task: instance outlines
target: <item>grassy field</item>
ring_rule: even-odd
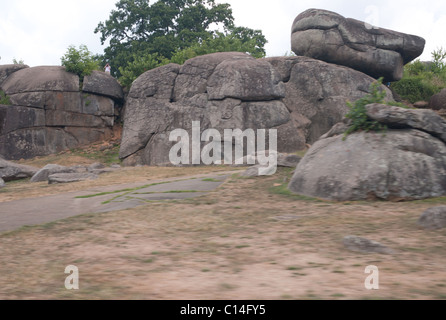
[[[129,210],[97,214],[87,214],[35,227],[26,227],[0,235],[0,299],[273,299],[446,299],[446,230],[426,231],[417,226],[417,219],[426,208],[446,203],[446,198],[407,202],[330,202],[293,195],[288,192],[286,186],[292,174],[292,169],[280,168],[275,176],[252,178],[243,178],[236,173],[217,190],[199,198],[177,201],[154,202]],[[160,168],[152,167],[128,168],[101,176],[99,180],[65,185],[30,184],[25,181],[12,183],[0,191],[0,201],[40,196],[114,184],[193,175],[200,173],[228,170],[226,167]],[[380,242],[395,251],[392,255],[355,253],[343,248],[342,239],[348,235],[356,235]],[[82,160],[87,163],[98,160],[78,154],[65,154],[49,159],[34,159],[25,163],[52,162],[65,164]],[[365,268],[372,264],[379,268],[380,289],[371,291],[364,288]],[[69,264],[79,268],[79,290],[66,290],[63,284],[67,275],[64,271]]]

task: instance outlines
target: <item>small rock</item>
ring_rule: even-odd
[[[423,109],[425,109],[429,108],[429,102],[423,101],[418,101],[419,102],[416,102],[412,105],[416,108]]]
[[[373,253],[390,254],[394,251],[390,249],[383,245],[378,242],[359,237],[355,236],[347,236],[343,239],[343,243],[346,248],[351,251],[365,253]]]
[[[284,154],[280,153],[278,154],[277,165],[280,167],[287,167],[296,168],[296,167],[299,163],[301,159],[300,157],[294,154]]]
[[[48,178],[49,184],[64,183],[69,183],[87,180],[93,180],[98,178],[98,175],[90,173],[57,173],[59,174],[54,174],[49,176]]]
[[[47,181],[49,176],[53,174],[62,173],[71,173],[75,172],[75,169],[67,167],[54,164],[48,164],[37,172],[31,179],[30,181],[33,182],[38,182]]]
[[[241,174],[241,176],[246,177],[251,177],[264,176],[276,174],[275,173],[277,169],[277,166],[270,166],[256,165],[249,168]]]
[[[418,225],[426,229],[440,229],[446,227],[446,206],[437,206],[439,207],[435,207],[427,209],[421,216],[418,221]]]
[[[6,185],[3,179],[1,177],[0,179],[0,188],[6,187],[4,186]]]
[[[106,166],[101,163],[95,163],[91,164],[88,168],[88,171],[91,172],[95,170],[102,169],[106,168],[104,167]]]
[[[113,169],[121,169],[122,168],[121,165],[117,164],[112,164],[110,167]]]

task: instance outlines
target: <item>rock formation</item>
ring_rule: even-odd
[[[403,66],[422,54],[425,44],[425,40],[419,37],[372,26],[364,22],[353,19],[346,18],[336,13],[330,11],[317,9],[310,9],[297,16],[292,26],[292,49],[297,55],[310,57],[328,62],[346,66],[365,73],[376,78],[383,77],[388,81],[397,81],[401,79],[403,74]]]
[[[123,100],[122,89],[115,79],[100,72],[95,72],[90,76],[85,78],[83,92],[79,90],[79,79],[77,75],[66,72],[64,67],[51,66],[47,67],[20,68],[14,69],[2,67],[0,74],[7,74],[5,80],[0,83],[0,87],[9,97],[11,105],[0,105],[0,154],[4,157],[11,160],[49,154],[95,142],[111,136],[114,122],[116,104]]]
[[[246,54],[233,52],[211,54],[190,59],[182,66],[171,64],[146,72],[133,83],[126,102],[126,110],[120,156],[126,165],[169,165],[169,151],[174,143],[169,142],[169,132],[179,128],[191,131],[192,121],[201,121],[201,133],[206,129],[212,128],[221,132],[225,129],[278,129],[278,151],[287,153],[305,149],[307,144],[315,141],[335,124],[340,121],[348,110],[345,101],[358,99],[367,94],[374,79],[360,72],[347,68],[304,57],[282,57],[263,59],[255,59]],[[391,92],[387,90],[387,99],[392,100]]]
[[[1,179],[7,182],[9,181],[18,180],[31,177],[36,174],[39,169],[35,167],[24,165],[16,164],[12,162],[4,160],[0,156],[0,179]]]
[[[446,122],[432,110],[409,110],[401,108],[374,104],[366,107],[369,117],[389,126],[389,130],[385,132],[357,132],[345,137],[339,130],[334,130],[315,143],[299,164],[289,185],[290,190],[296,193],[308,196],[338,201],[375,199],[390,200],[408,200],[442,196],[446,195],[446,141],[443,136],[446,131]],[[338,129],[344,125],[337,125]]]

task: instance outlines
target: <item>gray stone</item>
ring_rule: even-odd
[[[353,19],[347,19],[340,15],[331,11],[316,9],[310,9],[297,16],[292,26],[292,49],[298,56],[306,56],[336,64],[347,66],[376,78],[383,77],[388,81],[397,81],[401,79],[404,65],[415,59],[423,53],[425,42],[423,38],[377,27],[373,27],[364,22]]]
[[[22,165],[14,163],[10,161],[7,161],[0,157],[0,178],[7,182],[10,181],[23,179],[32,177],[39,169],[35,167],[26,165]]]
[[[1,177],[0,179],[0,189],[6,186],[5,182],[4,181]]]
[[[124,95],[122,87],[117,80],[110,75],[104,72],[98,71],[93,71],[91,75],[84,77],[83,86],[83,91],[91,94],[106,96],[118,101],[122,101],[124,99]]]
[[[124,126],[120,151],[120,157],[125,165],[169,165],[169,152],[174,143],[169,140],[170,132],[176,129],[185,129],[190,136],[192,121],[200,121],[201,131],[211,128],[222,132],[226,129],[278,129],[278,152],[291,153],[305,149],[307,144],[315,141],[342,119],[349,110],[345,102],[358,99],[369,93],[370,85],[376,80],[364,74],[346,67],[338,66],[306,57],[283,57],[263,59],[255,59],[243,53],[228,53],[212,54],[198,57],[189,60],[182,66],[171,64],[148,71],[135,80],[129,93],[125,108]],[[392,93],[384,87],[388,100],[392,100]]]
[[[176,79],[173,95],[174,101],[183,101],[193,97],[207,92],[208,80],[219,65],[225,61],[237,61],[254,60],[254,58],[244,53],[236,52],[223,52],[221,53],[217,53],[205,55],[193,58],[186,61],[179,71],[178,77]]]
[[[280,167],[287,167],[294,168],[298,165],[302,158],[294,154],[285,154],[279,153],[278,156],[277,161],[277,165]]]
[[[333,127],[337,123],[342,121],[349,109],[346,105],[347,101],[356,101],[369,93],[371,84],[376,80],[365,74],[346,67],[331,64],[305,57],[281,57],[277,58],[269,58],[268,61],[279,70],[283,70],[290,66],[291,68],[288,80],[285,85],[286,95],[282,101],[291,112],[293,121],[295,137],[300,134],[304,136],[307,144],[312,144]],[[384,86],[380,87],[386,92],[386,100],[393,101],[393,96],[390,90]],[[280,150],[280,152],[292,152],[297,150]],[[305,143],[301,144],[299,151],[305,148]]]
[[[421,216],[418,221],[418,225],[426,229],[438,229],[445,228],[446,226],[446,206],[437,206],[439,207],[435,207],[427,209]]]
[[[406,109],[398,107],[379,104],[366,105],[367,116],[372,119],[384,124],[392,128],[412,128],[424,131],[438,138],[446,143],[446,121],[435,112],[431,110],[416,110]]]
[[[29,68],[29,66],[21,64],[10,64],[6,65],[0,65],[0,88],[2,88],[2,83],[13,73],[26,68]]]
[[[57,174],[53,174],[48,177],[49,184],[69,183],[82,181],[89,180],[94,180],[98,178],[98,175],[91,173],[59,173]]]
[[[280,76],[270,63],[263,60],[244,59],[240,60],[228,60],[224,61],[218,65],[207,82],[207,90],[210,100],[222,100],[226,98],[238,99],[244,101],[261,101],[276,100],[285,97],[285,89]]]
[[[108,138],[112,135],[116,111],[114,99],[122,99],[122,93],[114,95],[106,90],[114,91],[122,89],[114,78],[98,73],[93,73],[86,85],[86,89],[96,93],[83,93],[79,91],[79,81],[78,76],[68,72],[62,67],[35,67],[31,68],[23,68],[10,74],[1,87],[9,95],[12,106],[0,106],[0,153],[7,159],[14,160],[46,155],[77,147]],[[9,70],[9,66],[0,70]]]
[[[37,127],[41,127],[45,126],[45,114],[44,110],[32,108],[17,106],[8,106],[0,105],[0,136],[5,135],[9,133],[20,129]]]
[[[48,177],[51,175],[59,173],[71,173],[75,172],[75,169],[67,167],[54,164],[48,164],[37,172],[31,179],[30,181],[33,182],[37,182],[48,181]]]
[[[5,92],[9,95],[27,92],[54,91],[75,92],[79,91],[79,78],[77,75],[67,72],[64,67],[54,66],[42,66],[40,67],[26,68],[18,71],[9,76],[3,84],[2,87]]]
[[[105,165],[101,163],[94,163],[90,165],[89,165],[87,169],[89,171],[100,169],[104,169],[105,167]]]
[[[310,149],[297,167],[289,185],[291,191],[302,195],[332,200],[344,201],[353,200],[405,200],[422,199],[446,195],[446,146],[443,142],[427,133],[413,129],[396,130],[390,129],[384,133],[364,132],[358,132],[351,134],[344,140],[344,135],[339,135],[319,140]]]
[[[378,242],[364,238],[356,236],[347,236],[343,238],[343,243],[346,248],[351,251],[363,253],[371,253],[390,254],[394,253],[394,251]]]
[[[446,89],[443,89],[438,93],[432,96],[429,103],[429,107],[434,110],[446,110]]]
[[[256,166],[252,166],[240,174],[243,177],[254,177],[271,175],[275,174],[277,167],[273,166],[259,165],[254,165]]]

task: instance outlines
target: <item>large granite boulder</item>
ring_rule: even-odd
[[[404,200],[421,199],[446,195],[446,143],[439,138],[438,130],[446,133],[446,124],[439,115],[434,116],[429,110],[409,110],[393,107],[368,105],[368,114],[384,114],[378,110],[387,108],[396,116],[392,121],[390,117],[373,117],[392,128],[384,132],[356,132],[344,138],[344,134],[328,135],[315,143],[299,164],[289,185],[290,190],[296,193],[308,196],[338,201],[375,199],[390,200]],[[409,121],[415,114],[420,119],[430,119],[443,129],[432,130],[428,120],[425,126],[421,125],[422,121]]]
[[[7,159],[14,160],[55,153],[112,137],[116,111],[123,98],[122,89],[118,82],[110,76],[104,76],[99,72],[95,72],[87,79],[86,88],[87,92],[79,91],[79,76],[65,71],[65,67],[50,66],[44,67],[23,68],[10,74],[0,86],[3,91],[8,95],[11,105],[0,105],[0,153]]]
[[[310,57],[332,63],[347,66],[376,78],[383,77],[388,81],[397,81],[401,79],[403,74],[403,66],[421,55],[424,49],[425,42],[423,38],[386,29],[373,27],[364,22],[344,17],[331,11],[316,9],[310,9],[297,16],[292,25],[292,50],[298,55]]]
[[[266,61],[270,62],[278,71],[285,86],[285,96],[282,100],[290,111],[295,127],[299,128],[298,133],[304,134],[304,141],[309,144],[313,143],[340,121],[349,110],[347,106],[347,101],[356,101],[370,92],[370,85],[376,80],[361,72],[348,68],[305,57],[279,57],[277,58],[267,58]],[[386,94],[386,100],[393,101],[393,95],[387,87],[380,86]],[[287,135],[279,134],[279,139],[292,139],[292,135],[296,136],[296,129],[293,133]],[[291,152],[296,150],[281,150],[285,152]]]
[[[347,101],[353,101],[366,95],[374,79],[360,72],[347,68],[304,57],[280,57],[264,59],[255,59],[247,54],[230,52],[211,54],[190,59],[182,66],[171,64],[146,72],[133,83],[126,102],[126,109],[120,155],[126,165],[135,165],[139,164],[160,165],[169,164],[169,152],[174,143],[168,141],[170,132],[176,129],[186,129],[190,134],[192,121],[200,121],[201,132],[212,127],[222,133],[224,129],[278,129],[278,152],[290,153],[307,148],[306,143],[312,143],[343,118],[348,111]],[[386,91],[388,100],[392,100],[392,94],[383,86]]]
[[[2,83],[13,73],[26,68],[29,68],[29,66],[21,64],[11,64],[7,65],[0,65],[0,86],[1,88]]]

